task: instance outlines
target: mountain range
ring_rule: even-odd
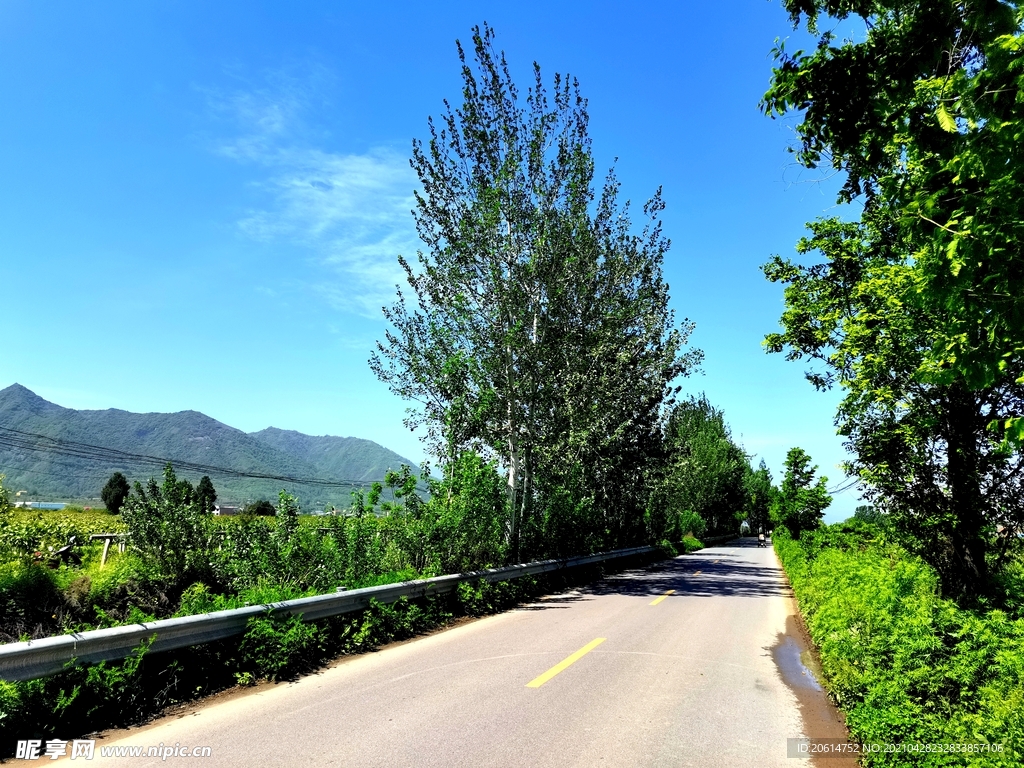
[[[403,463],[420,472],[413,462],[372,441],[353,437],[313,436],[273,427],[249,434],[195,411],[138,414],[116,409],[98,410],[76,410],[53,404],[17,383],[0,391],[0,427],[19,433],[0,432],[0,472],[6,476],[5,486],[34,500],[95,500],[113,471],[121,471],[133,482],[161,476],[160,466],[102,451],[68,447],[69,442],[118,451],[249,474],[272,475],[290,480],[273,480],[232,476],[218,472],[175,469],[178,476],[197,482],[202,474],[210,474],[221,503],[243,503],[262,498],[274,500],[282,488],[297,496],[303,509],[321,508],[328,503],[347,507],[352,489],[367,488],[375,481],[383,480],[386,470],[399,470]],[[300,482],[309,479],[348,483],[349,487],[326,487]],[[53,442],[42,438],[66,441],[55,451]],[[33,451],[26,444],[44,449]]]

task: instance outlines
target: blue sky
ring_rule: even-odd
[[[569,2],[357,4],[318,2],[43,3],[9,0],[0,6],[0,281],[3,339],[0,387],[17,382],[66,407],[154,411],[198,410],[248,432],[268,427],[371,438],[417,461],[425,457],[417,437],[402,426],[405,406],[372,376],[365,361],[384,328],[379,308],[393,298],[398,255],[418,248],[409,212],[415,179],[407,163],[412,139],[426,136],[427,118],[461,95],[455,39],[469,40],[471,26],[488,20],[524,88],[533,60],[548,74],[571,72],[590,101],[591,132],[599,169],[616,161],[623,194],[639,206],[660,184],[665,189],[665,233],[674,241],[664,268],[677,314],[698,324],[691,341],[707,353],[703,374],[682,382],[687,393],[707,392],[748,451],[766,459],[777,479],[788,447],[804,446],[835,485],[844,451],[831,423],[838,394],[818,394],[802,379],[803,366],[764,353],[760,340],[775,328],[782,308],[781,289],[766,282],[757,267],[773,254],[790,255],[806,221],[835,210],[836,180],[797,168],[785,150],[793,139],[793,120],[767,120],[756,107],[767,86],[775,37],[806,45],[777,1],[650,2],[624,10],[620,3]],[[827,519],[844,519],[858,502],[852,491],[837,497]]]

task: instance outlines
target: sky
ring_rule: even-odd
[[[758,270],[774,253],[791,257],[806,222],[824,215],[852,215],[835,206],[838,179],[797,167],[790,153],[796,119],[767,119],[757,107],[770,79],[774,41],[785,38],[787,50],[811,45],[775,0],[649,2],[631,7],[601,2],[419,3],[258,2],[84,3],[5,0],[0,13],[0,389],[16,382],[61,405],[79,409],[118,408],[137,412],[197,410],[244,431],[277,428],[372,439],[417,462],[427,457],[417,435],[402,425],[407,406],[371,374],[366,360],[385,329],[381,307],[392,302],[400,279],[397,254],[414,255],[418,246],[410,210],[417,181],[408,164],[413,139],[427,136],[427,116],[440,116],[445,98],[457,105],[462,89],[455,40],[469,42],[472,26],[488,22],[524,91],[535,60],[549,82],[556,71],[576,76],[589,103],[591,137],[598,169],[614,168],[636,211],[659,186],[664,189],[664,231],[673,242],[664,266],[676,316],[697,323],[691,342],[705,352],[703,372],[681,381],[685,394],[704,394],[723,411],[737,441],[780,480],[787,449],[801,445],[836,487],[845,453],[832,421],[840,393],[818,393],[803,379],[804,365],[765,353],[761,340],[778,327],[783,292]],[[842,520],[861,502],[852,490],[837,496],[825,520]]]

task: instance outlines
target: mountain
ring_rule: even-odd
[[[96,411],[68,409],[49,402],[17,383],[0,391],[0,427],[110,449],[244,472],[304,479],[312,478],[352,482],[355,487],[367,487],[375,480],[382,480],[386,471],[408,463],[418,473],[414,463],[369,440],[350,437],[314,436],[273,428],[248,434],[195,411],[139,414],[115,409]],[[99,459],[80,455],[35,451],[10,445],[9,433],[0,432],[0,472],[7,475],[6,487],[28,491],[31,498],[64,499],[95,499],[113,471],[121,471],[133,481],[161,475],[161,468],[109,456]],[[230,477],[209,471],[221,502],[243,502],[260,498],[275,499],[281,487],[298,496],[303,507],[310,509],[329,503],[346,506],[352,488],[326,488],[295,482]],[[198,481],[200,473],[176,470],[179,476]]]
[[[403,460],[393,452],[369,440],[354,437],[312,436],[295,431],[271,427],[249,435],[268,446],[291,456],[301,459],[316,468],[317,477],[342,477],[369,483],[383,478],[381,468],[398,470],[402,463],[413,465],[407,460]]]

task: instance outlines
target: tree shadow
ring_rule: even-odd
[[[657,563],[646,569],[631,571],[608,577],[580,590],[587,595],[618,595],[656,597],[672,589],[677,596],[706,597],[772,597],[790,595],[790,587],[780,567],[754,562],[747,553],[733,551],[737,549],[757,549],[756,539],[736,541],[727,547],[711,548]]]
[[[579,590],[575,589],[570,593],[563,593],[545,596],[536,599],[529,603],[525,603],[518,606],[518,610],[540,611],[554,609],[565,609],[570,607],[574,604],[585,600],[590,599]]]

